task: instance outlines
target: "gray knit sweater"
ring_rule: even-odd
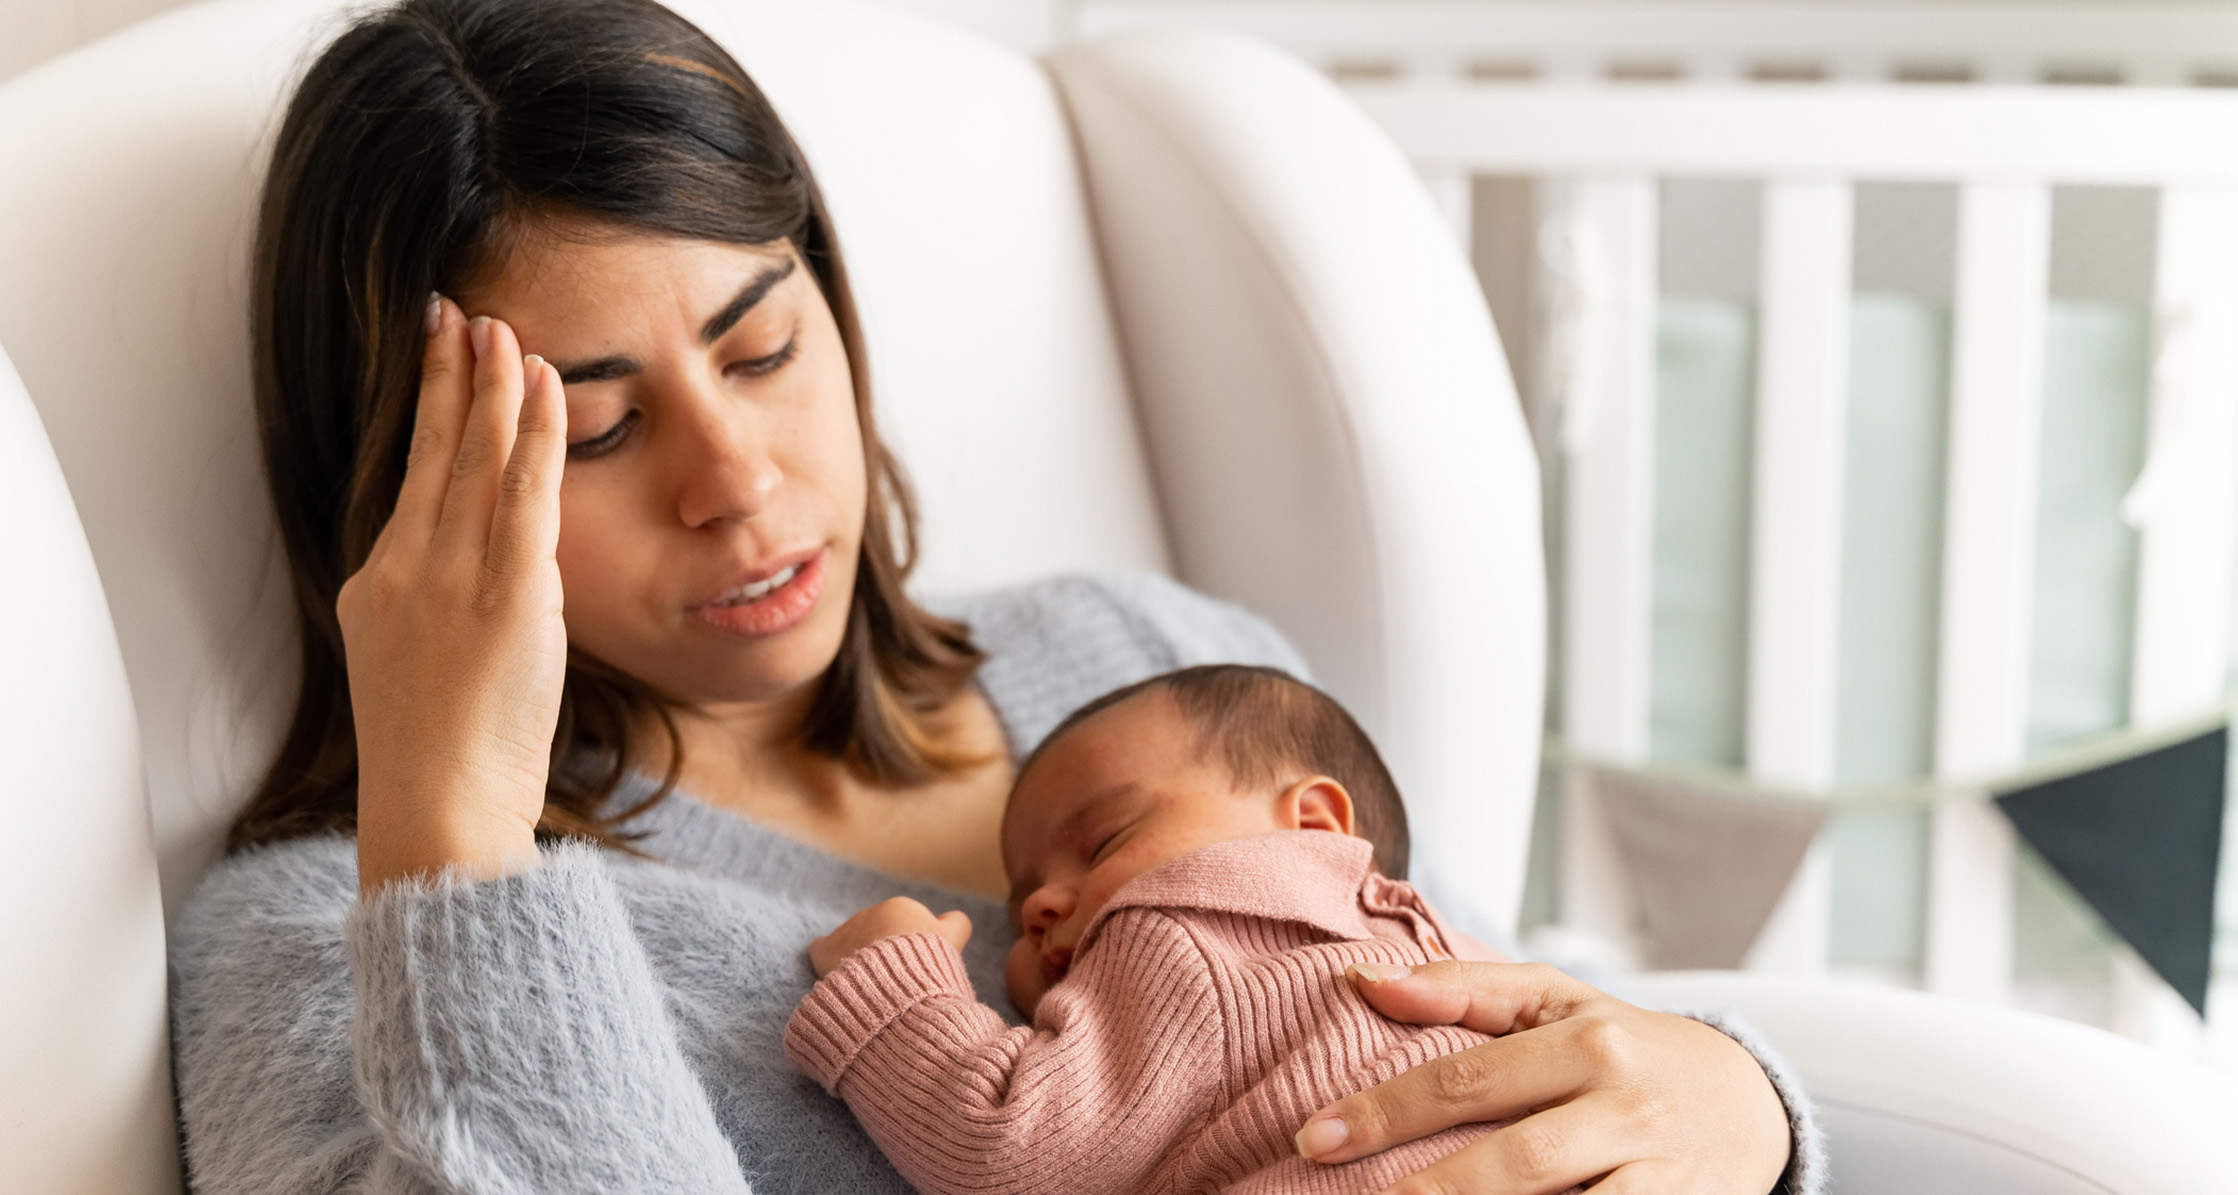
[[[965,957],[979,990],[999,992],[1008,917],[996,903],[884,876],[676,794],[638,821],[654,863],[574,845],[548,850],[544,867],[493,882],[399,884],[371,902],[357,902],[354,841],[325,836],[239,853],[212,871],[171,932],[171,971],[177,1082],[191,1184],[202,1193],[581,1193],[904,1192],[908,1189],[840,1103],[791,1070],[780,1047],[788,1014],[813,983],[806,944],[864,905],[900,892],[971,915],[979,931]],[[1121,683],[1190,663],[1233,660],[1304,670],[1293,650],[1266,623],[1153,576],[1112,574],[1061,579],[937,605],[969,622],[989,657],[977,678],[1017,754],[1031,749],[1070,708]],[[1799,1145],[1789,1187],[1815,1194],[1822,1169],[1804,1100],[1763,1046],[1738,1027],[1708,1017],[1763,1058],[1790,1109]]]

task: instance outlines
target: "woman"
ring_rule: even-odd
[[[899,1191],[899,1181],[840,1105],[788,1070],[777,1044],[786,1015],[810,982],[805,944],[855,908],[899,889],[1000,925],[995,828],[1013,761],[1077,701],[1154,671],[1214,657],[1301,667],[1264,623],[1150,577],[1073,578],[922,609],[901,590],[912,543],[908,494],[877,436],[843,260],[805,162],[750,80],[695,28],[644,0],[413,0],[360,22],[312,66],[281,128],[261,215],[254,313],[261,434],[302,620],[304,689],[283,751],[173,935],[178,1082],[191,1177],[202,1191]],[[1455,1124],[1543,1109],[1418,1177],[1422,1190],[1545,1191],[1607,1173],[1607,1189],[1698,1192],[1817,1188],[1808,1127],[1736,1039],[1698,1022],[1632,1008],[1544,968],[1448,965],[1363,992],[1387,1014],[1509,1034],[1324,1109],[1300,1137],[1319,1159],[1341,1161]],[[981,990],[998,991],[1002,943],[985,940],[970,958]]]

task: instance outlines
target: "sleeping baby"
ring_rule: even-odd
[[[860,912],[811,949],[819,981],[793,1014],[784,1042],[792,1064],[844,1099],[902,1174],[924,1192],[1362,1192],[1380,1189],[1493,1130],[1494,1124],[1463,1126],[1351,1163],[1324,1166],[1301,1158],[1291,1135],[1318,1108],[1428,1060],[1487,1040],[1471,1030],[1396,1024],[1371,1010],[1344,976],[1348,966],[1413,965],[1454,956],[1455,937],[1403,877],[1409,843],[1402,803],[1371,741],[1332,699],[1276,670],[1216,664],[1167,674],[1105,696],[1069,716],[1020,767],[1001,837],[1019,939],[1007,963],[1008,994],[1032,1026],[1012,1027],[975,997],[958,951],[971,932],[967,918],[896,898]]]

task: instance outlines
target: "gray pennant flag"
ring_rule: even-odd
[[[1597,768],[1588,771],[1634,894],[1644,962],[1655,969],[1739,967],[1775,908],[1828,814],[1823,803],[1729,789],[1708,782]]]

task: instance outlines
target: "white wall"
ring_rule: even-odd
[[[0,0],[0,81],[4,81],[49,58],[190,0]],[[894,6],[951,21],[1018,48],[1036,53],[1058,42],[1068,27],[1073,0],[884,0]]]
[[[0,80],[5,80],[38,63],[74,47],[130,25],[154,13],[179,6],[184,0],[0,0]]]
[[[1071,27],[1072,0],[882,0],[889,5],[950,21],[1022,50],[1039,53],[1063,40]]]

